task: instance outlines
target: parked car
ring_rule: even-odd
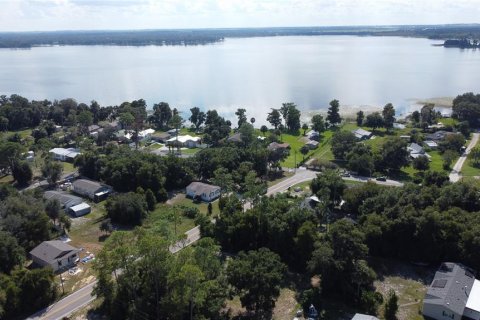
[[[386,181],[387,179],[387,178],[383,176],[381,177],[377,177],[376,180],[379,181]]]

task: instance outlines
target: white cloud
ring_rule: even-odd
[[[0,31],[104,29],[185,28],[214,27],[295,26],[318,25],[350,25],[468,23],[480,22],[480,0],[320,0],[0,0]]]

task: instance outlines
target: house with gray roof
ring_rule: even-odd
[[[358,139],[363,140],[367,140],[371,138],[373,134],[372,132],[359,128],[356,129],[351,132],[355,135],[355,137]]]
[[[476,320],[480,319],[480,282],[475,279],[473,270],[461,264],[449,262],[443,263],[435,274],[434,278],[424,298],[423,305],[423,314],[426,319],[433,319],[437,320],[446,319],[458,320],[463,319],[471,319]]]
[[[43,196],[44,199],[48,200],[52,200],[56,199],[60,204],[61,208],[65,210],[66,211],[72,207],[73,207],[82,203],[83,203],[83,199],[65,192],[57,191],[46,191]]]
[[[79,258],[78,254],[81,250],[56,239],[51,241],[45,241],[40,244],[31,251],[30,250],[30,255],[34,263],[39,266],[44,267],[51,267],[55,271],[71,267],[78,262]]]
[[[410,154],[410,157],[414,159],[419,157],[424,156],[428,158],[429,160],[431,157],[431,156],[427,154],[423,148],[423,147],[416,143],[410,143],[412,144],[408,145],[407,149]]]
[[[72,184],[72,191],[82,196],[87,197],[96,202],[100,201],[104,199],[112,192],[112,188],[95,181],[84,179],[76,179]]]
[[[221,193],[221,189],[219,186],[211,185],[205,183],[199,182],[193,182],[186,187],[186,195],[193,199],[199,198],[206,202],[210,202],[215,199],[219,197]]]

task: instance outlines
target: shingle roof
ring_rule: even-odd
[[[269,144],[267,148],[268,148],[268,150],[285,149],[290,148],[290,145],[287,143],[280,144],[276,142],[273,142]]]
[[[460,264],[447,262],[442,264],[440,268],[436,273],[434,279],[429,287],[424,299],[424,304],[429,304],[440,305],[458,314],[462,315],[465,307],[467,303],[469,294],[472,289],[475,279],[472,270]]]
[[[45,241],[40,244],[31,251],[30,250],[30,254],[35,257],[49,263],[63,256],[72,252],[79,252],[80,250],[61,241],[57,240],[53,240],[51,241]]]
[[[219,186],[211,185],[205,183],[199,182],[192,182],[191,184],[187,186],[187,190],[188,189],[192,190],[195,194],[196,195],[200,195],[204,193],[207,194],[211,192],[213,192],[221,188]]]
[[[366,130],[360,128],[356,128],[358,129],[352,131],[352,133],[353,133],[357,136],[362,136],[360,137],[366,136],[368,137],[372,135],[372,132],[370,132]]]
[[[89,180],[85,179],[76,179],[72,184],[74,189],[78,188],[80,189],[87,190],[90,192],[94,192],[103,187],[99,182]]]

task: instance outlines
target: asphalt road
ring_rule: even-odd
[[[45,309],[26,319],[31,320],[57,320],[69,315],[92,301],[96,298],[91,295],[96,282],[96,280],[88,285],[74,292],[68,296]],[[268,188],[266,195],[271,195],[285,191],[290,187],[303,182],[312,180],[317,176],[318,172],[313,171],[302,168],[298,168],[294,175]],[[201,238],[200,229],[198,226],[186,232],[186,238],[179,241],[168,249],[173,253],[175,253],[197,241]],[[381,181],[371,180],[378,184],[392,186],[402,186],[402,183],[392,180],[388,180],[384,182]],[[367,177],[345,177],[342,179],[354,181],[366,182],[370,179]]]
[[[62,299],[45,309],[40,311],[33,315],[27,318],[27,320],[56,320],[68,316],[75,311],[93,301],[96,297],[92,295],[93,288],[97,281],[94,281]]]
[[[450,181],[452,182],[456,182],[460,180],[461,176],[460,172],[466,160],[468,155],[478,142],[480,135],[479,133],[473,133],[472,139],[471,140],[465,151],[459,158],[455,164],[449,176]]]

